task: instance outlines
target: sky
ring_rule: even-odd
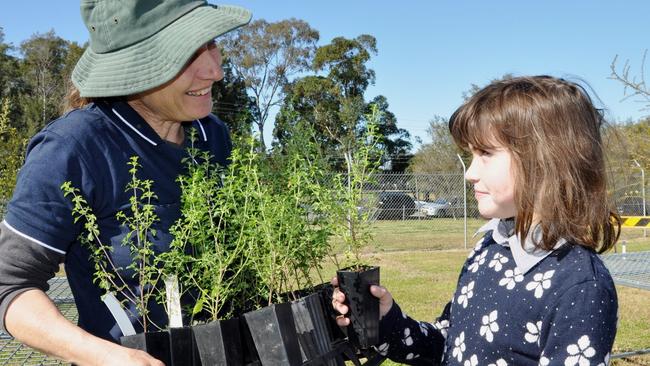
[[[489,0],[424,1],[404,0],[397,2],[361,0],[300,1],[228,0],[224,3],[246,7],[253,12],[253,18],[274,21],[291,18],[303,19],[320,32],[319,46],[326,44],[336,37],[353,38],[361,34],[372,34],[377,40],[378,53],[368,64],[376,73],[376,82],[366,93],[367,101],[379,94],[386,96],[400,127],[421,138],[425,143],[430,140],[426,132],[428,122],[436,116],[448,117],[463,101],[463,93],[474,84],[481,86],[507,73],[518,75],[546,74],[586,82],[599,100],[598,106],[606,109],[611,122],[639,119],[650,114],[637,99],[624,99],[623,84],[608,78],[612,61],[618,54],[619,68],[629,59],[631,75],[640,75],[644,51],[650,47],[650,34],[646,25],[650,7],[649,0],[606,1],[602,0]],[[36,32],[44,33],[52,29],[62,38],[82,43],[87,40],[87,32],[79,16],[79,0],[50,0],[8,1],[0,2],[0,25],[5,33],[5,41],[17,46]],[[272,124],[270,119],[265,129],[265,137],[269,142]]]

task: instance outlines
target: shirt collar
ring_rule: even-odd
[[[107,111],[113,118],[118,120],[134,133],[151,145],[156,146],[164,141],[146,121],[126,102],[122,101],[115,101],[106,104]],[[190,123],[197,131],[198,135],[202,141],[207,142],[207,135],[201,120],[196,120]]]
[[[495,219],[490,220],[484,225],[478,229],[477,233],[483,233],[492,230],[492,239],[499,245],[510,247],[515,263],[522,274],[526,273],[533,267],[554,251],[566,243],[566,239],[560,239],[551,251],[545,250],[535,247],[533,239],[540,240],[542,235],[541,227],[535,226],[532,231],[526,238],[522,247],[520,237],[514,233],[514,219]]]

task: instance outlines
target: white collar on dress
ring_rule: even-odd
[[[513,257],[518,268],[522,274],[526,273],[534,266],[554,251],[566,243],[566,239],[560,239],[551,251],[536,248],[533,242],[533,237],[540,241],[542,233],[540,227],[537,225],[527,237],[522,248],[520,237],[514,233],[514,226],[512,222],[495,218],[489,221],[477,230],[477,234],[492,230],[492,237],[495,242],[503,246],[510,247]]]

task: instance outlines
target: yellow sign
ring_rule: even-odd
[[[650,217],[648,216],[622,216],[621,218],[623,227],[634,227],[643,228],[650,227]]]

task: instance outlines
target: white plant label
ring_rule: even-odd
[[[176,276],[169,276],[164,279],[166,290],[166,294],[167,306],[169,314],[169,327],[175,327],[173,328],[183,327],[182,316],[180,301],[180,295],[178,283],[178,280]]]

